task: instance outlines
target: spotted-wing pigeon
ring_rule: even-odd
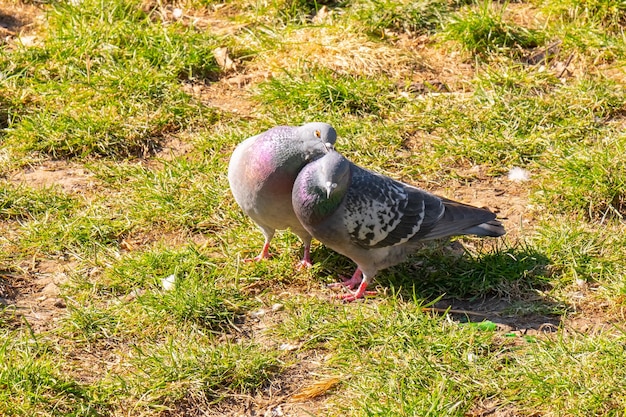
[[[265,243],[259,255],[251,260],[261,260],[269,257],[269,246],[276,230],[290,228],[303,242],[304,250],[301,266],[311,266],[310,252],[311,236],[299,222],[292,208],[291,197],[293,183],[300,170],[309,162],[327,153],[333,146],[337,137],[335,129],[330,124],[315,122],[296,127],[288,126],[279,126],[247,139],[238,145],[231,156],[228,172],[229,185],[236,201],[243,210],[261,229],[265,237]]]
[[[497,237],[506,233],[502,225],[491,211],[439,197],[417,188],[362,168],[352,163],[334,150],[307,165],[301,170],[293,186],[292,201],[296,215],[306,230],[323,244],[348,257],[358,265],[352,278],[340,284],[357,291],[340,297],[347,301],[353,301],[364,296],[368,285],[378,271],[401,262],[419,246],[419,241],[466,234]]]

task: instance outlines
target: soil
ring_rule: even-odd
[[[62,161],[45,161],[40,165],[33,167],[29,167],[19,172],[14,173],[10,179],[14,183],[26,185],[33,188],[52,188],[57,187],[66,193],[79,194],[83,194],[96,188],[96,183],[93,178],[94,175],[80,165],[61,160]]]
[[[26,320],[34,332],[43,332],[53,328],[57,320],[67,314],[67,306],[61,288],[76,267],[70,260],[60,259],[35,259],[25,264],[0,267],[0,303],[16,313],[11,317],[15,326]],[[611,330],[611,317],[624,317],[624,311],[612,312],[608,318],[605,313],[608,307],[581,303],[574,314],[563,317],[531,313],[515,315],[515,300],[494,297],[471,301],[450,299],[437,302],[432,314],[447,314],[456,321],[485,319],[497,324],[500,333],[520,336],[550,334],[561,328],[571,332],[602,332]],[[327,407],[325,393],[300,401],[294,401],[291,396],[331,375],[324,375],[324,358],[322,352],[296,353],[296,361],[278,378],[255,397],[220,402],[219,415],[234,416],[246,415],[267,416],[307,416],[321,413]],[[489,208],[498,213],[508,231],[508,240],[513,241],[523,239],[533,228],[533,211],[529,203],[529,183],[509,181],[506,176],[492,177],[480,171],[480,167],[469,167],[473,181],[452,181],[428,190],[446,197]],[[208,106],[245,118],[254,117],[257,104],[250,97],[249,86],[271,76],[270,70],[235,68],[222,79],[209,84],[185,84],[184,88]],[[428,48],[425,40],[400,36],[397,42],[403,47],[410,43],[413,51],[423,57],[425,63],[420,72],[413,68],[412,82],[419,88],[419,84],[432,86],[435,79],[446,87],[436,93],[464,92],[473,76],[473,68],[457,56],[438,53]],[[91,173],[78,164],[68,161],[46,161],[37,166],[28,167],[10,176],[9,181],[37,188],[57,187],[68,193],[87,195],[97,191],[98,184]],[[30,42],[36,42],[38,25],[43,21],[43,10],[36,5],[14,1],[0,0],[0,43],[10,44],[26,39]],[[264,329],[280,318],[280,312],[250,319],[247,330],[258,340],[263,340]],[[189,142],[173,136],[166,143],[158,158],[185,155],[190,149]],[[217,16],[195,16],[199,23],[215,26],[227,33],[230,26]],[[194,409],[194,398],[172,411],[170,415],[208,415]],[[505,408],[493,413],[489,412],[495,405],[487,403],[477,407],[475,415],[515,415]],[[134,236],[125,244],[147,243],[157,236]],[[189,236],[172,236],[172,241],[188,242]],[[0,224],[0,232],[10,234],[10,224]],[[581,288],[583,298],[591,289]],[[287,288],[287,291],[302,292],[300,288]],[[319,297],[329,296],[327,292],[320,291]],[[194,236],[200,244],[203,236]]]

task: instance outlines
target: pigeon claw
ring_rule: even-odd
[[[336,298],[340,299],[345,302],[351,302],[369,295],[375,295],[378,293],[375,291],[366,291],[368,285],[367,281],[362,279],[362,272],[358,267],[357,269],[351,278],[340,283],[330,284],[329,287],[337,287],[341,286],[350,290],[356,289],[356,291],[351,291],[347,294],[336,295]]]
[[[341,282],[332,283],[327,286],[330,288],[347,288],[353,290],[357,288],[362,282],[362,274],[361,269],[357,268],[351,278],[345,278],[344,276],[340,276]]]
[[[304,270],[312,267],[313,265],[310,260],[304,259],[302,259],[298,264],[297,268],[300,270]]]
[[[338,295],[337,298],[345,302],[352,302],[365,297],[366,296],[372,296],[378,293],[375,291],[366,291],[367,284],[364,280],[359,286],[356,292],[351,292],[347,294]]]
[[[269,252],[269,243],[265,243],[262,249],[260,254],[253,258],[247,258],[243,261],[247,263],[252,262],[257,262],[266,259],[268,259],[272,256]]]
[[[339,299],[344,302],[351,302],[356,301],[356,300],[365,298],[365,296],[376,296],[378,293],[375,291],[366,291],[361,295],[360,296],[357,292],[348,294],[337,295],[336,298]]]
[[[299,262],[298,269],[302,270],[305,269],[311,268],[313,266],[310,255],[310,246],[309,246],[305,244],[304,249],[303,257],[301,261]]]

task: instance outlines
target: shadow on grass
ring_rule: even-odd
[[[504,241],[498,243],[491,249],[474,254],[464,248],[460,241],[445,244],[429,243],[402,264],[380,271],[373,281],[380,291],[388,292],[430,307],[437,312],[448,312],[461,321],[479,321],[488,320],[512,330],[527,329],[555,331],[560,323],[560,316],[570,307],[544,294],[551,286],[548,268],[550,261],[547,256],[523,244],[510,245]],[[313,256],[320,261],[326,257],[328,267],[323,270],[331,275],[348,275],[353,272],[354,263],[324,248],[320,247]]]
[[[0,93],[0,130],[7,128],[9,125],[9,113],[10,105],[9,100],[4,97]],[[0,137],[4,136],[3,131],[0,131]]]

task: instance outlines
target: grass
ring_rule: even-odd
[[[92,2],[76,6],[58,4],[48,14],[49,34],[43,45],[35,48],[25,48],[3,64],[5,77],[9,80],[9,87],[32,97],[5,140],[23,151],[39,151],[54,157],[81,157],[91,155],[122,157],[146,154],[158,146],[163,135],[181,129],[195,118],[210,117],[210,113],[192,101],[177,85],[181,79],[208,79],[220,72],[211,51],[217,46],[216,41],[182,25],[163,26],[154,21],[155,14],[141,11],[138,2],[122,2],[111,7]]]
[[[361,0],[353,2],[276,1],[272,2],[144,2],[129,0],[42,3],[36,8],[17,0],[0,0],[3,15],[17,15],[0,44],[0,415],[150,416],[255,413],[366,416],[425,415],[622,415],[626,403],[624,350],[626,173],[625,90],[626,41],[622,28],[626,14],[623,2],[598,0],[500,2]],[[301,254],[299,239],[285,231],[272,241],[272,260],[251,264],[241,261],[258,253],[264,238],[229,195],[226,168],[231,151],[243,139],[278,124],[294,125],[313,120],[328,121],[339,130],[337,148],[359,164],[445,195],[498,210],[510,233],[496,242],[465,238],[426,245],[404,263],[381,272],[375,281],[379,294],[361,303],[339,304],[325,285],[353,272],[354,264],[318,243],[313,244],[314,268],[304,272],[295,268]],[[339,383],[302,403],[290,396],[326,378]],[[220,67],[212,51],[226,45],[237,71]],[[513,166],[530,171],[530,181],[513,184],[506,176]],[[552,47],[542,60],[527,58]]]
[[[479,7],[468,8],[465,13],[458,13],[446,27],[445,33],[447,38],[459,41],[465,50],[476,56],[484,56],[504,52],[516,54],[525,49],[534,48],[543,44],[546,36],[544,32],[510,23],[503,20],[503,14],[508,4],[506,2],[499,6],[494,5],[491,1],[484,1]]]
[[[334,113],[362,116],[370,115],[379,116],[390,108],[395,106],[394,87],[379,77],[376,79],[335,74],[329,70],[315,68],[300,76],[288,74],[281,78],[275,78],[259,86],[260,90],[259,100],[272,106],[276,113],[277,118],[288,109],[292,112],[298,111],[304,114],[309,112],[324,113]]]

